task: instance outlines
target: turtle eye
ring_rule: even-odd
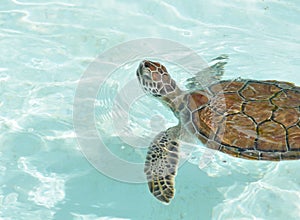
[[[149,62],[146,61],[144,64],[144,65],[146,68],[150,68],[150,66]]]

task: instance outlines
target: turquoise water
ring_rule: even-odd
[[[145,183],[125,182],[97,171],[95,162],[90,163],[83,154],[74,129],[73,109],[76,91],[81,78],[98,56],[127,41],[149,37],[172,40],[191,48],[205,60],[209,60],[221,54],[228,54],[230,58],[224,78],[237,78],[272,79],[290,81],[300,85],[299,69],[300,52],[300,5],[298,1],[256,0],[233,1],[227,2],[218,0],[206,1],[144,1],[138,3],[134,1],[74,1],[2,0],[0,8],[0,125],[0,219],[82,219],[86,220],[133,219],[300,219],[300,165],[299,161],[274,163],[239,160],[219,153],[212,153],[200,148],[180,167],[176,181],[176,197],[169,206],[159,203],[150,194]],[[114,155],[128,162],[142,163],[147,145],[159,131],[176,123],[172,113],[150,97],[137,93],[134,74],[140,60],[136,57],[123,64],[102,79],[106,81],[99,89],[95,101],[95,126],[104,143]],[[187,75],[186,71],[173,63],[166,63],[182,88]],[[120,173],[125,177],[132,173],[124,168],[126,172]],[[119,167],[112,167],[113,170],[124,170]],[[105,167],[112,166],[109,160]],[[119,123],[125,118],[126,124]],[[117,51],[116,56],[123,51]]]

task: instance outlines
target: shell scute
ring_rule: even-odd
[[[300,105],[300,92],[291,90],[282,90],[277,96],[272,99],[272,103],[273,103],[277,106],[283,108],[292,108],[299,107]]]
[[[222,82],[214,84],[211,86],[210,87],[210,91],[215,94],[222,92],[222,93],[226,93],[235,92],[239,90],[244,86],[245,82],[239,81],[222,81]]]
[[[300,130],[299,126],[294,125],[296,126],[291,127],[287,130],[288,134],[289,149],[290,148],[292,150],[300,151]]]
[[[258,132],[257,149],[263,151],[275,151],[284,152],[288,150],[287,148],[286,139],[286,131],[282,125],[273,121],[266,121],[258,126]]]
[[[244,104],[244,113],[254,119],[256,123],[260,123],[266,120],[268,120],[272,117],[273,111],[276,107],[273,105],[268,101],[250,101]]]
[[[274,113],[274,120],[282,124],[286,127],[290,127],[294,125],[296,125],[299,120],[300,114],[299,109],[295,108],[291,108],[287,109],[279,108]]]
[[[281,89],[275,85],[265,83],[257,82],[248,82],[246,86],[240,92],[241,95],[247,100],[267,100],[271,98],[274,94],[280,91],[281,91]]]
[[[243,98],[236,93],[219,93],[211,99],[210,106],[216,111],[221,114],[227,114],[225,115],[237,113],[241,111],[243,102]]]
[[[217,134],[216,140],[221,143],[227,145],[237,147],[243,149],[254,149],[255,145],[255,140],[257,136],[255,123],[248,117],[240,113],[238,114],[230,115],[226,117],[226,119],[220,126],[219,130]]]
[[[198,131],[198,132],[202,133],[206,137],[211,139],[217,131],[219,124],[223,117],[223,116],[219,114],[215,111],[213,110],[209,107],[206,107],[194,112],[192,116],[193,118],[193,122]]]
[[[195,93],[191,93],[188,98],[188,106],[191,111],[193,111],[202,106],[208,103],[209,100],[207,95],[199,92],[193,92]]]

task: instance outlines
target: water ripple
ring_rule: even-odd
[[[18,161],[18,167],[26,173],[30,175],[38,180],[40,184],[28,193],[29,200],[34,202],[38,205],[39,205],[43,206],[47,208],[51,208],[53,207],[59,202],[63,201],[65,197],[65,178],[61,177],[55,173],[51,173],[51,174],[46,176],[39,172],[36,167],[32,166],[28,160],[24,157],[20,157]]]

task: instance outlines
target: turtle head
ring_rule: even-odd
[[[175,82],[171,77],[167,71],[167,69],[161,64],[157,62],[153,62],[148,60],[143,60],[139,65],[138,69],[137,70],[137,76],[142,87],[144,91],[151,94],[156,97],[166,97],[178,90],[178,89]]]

